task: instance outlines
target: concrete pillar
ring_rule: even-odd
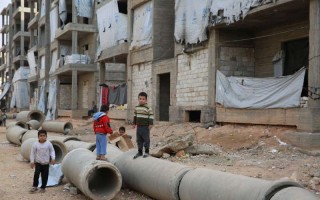
[[[78,52],[78,32],[76,31],[72,31],[72,52],[73,54],[77,54]],[[72,23],[74,23],[74,24],[78,23],[77,20],[77,12],[76,7],[74,1],[72,1]]]
[[[45,53],[45,83],[46,81],[45,89],[45,94],[49,89],[49,74],[51,59],[51,54],[50,47],[51,43],[50,38],[50,25],[49,27],[50,21],[50,12],[51,2],[50,0],[46,0],[45,11],[46,9],[45,20],[45,25],[46,23],[45,30],[45,37],[44,41]],[[48,100],[47,95],[45,95],[44,102],[45,105],[47,105]]]
[[[99,75],[99,84],[101,84],[105,83],[105,72],[106,74],[105,63],[103,62],[98,62],[99,72],[100,72]]]
[[[308,108],[301,109],[299,122],[298,127],[299,130],[310,132],[320,132],[320,125],[319,121],[320,117],[320,56],[319,58],[320,50],[320,0],[310,0],[309,13],[310,14],[309,19],[310,26],[309,35],[309,59],[308,82],[309,97],[308,102]]]
[[[78,91],[77,83],[78,85],[77,80],[77,70],[72,70],[72,102],[71,106],[72,110],[74,110],[78,108],[77,103],[78,100],[77,95],[77,89]]]
[[[127,99],[127,120],[130,120],[132,117],[133,119],[133,114],[132,95],[132,75],[131,56],[131,51],[129,50],[127,58]],[[131,44],[132,33],[133,29],[133,18],[132,1],[127,1],[128,3],[128,15],[127,13],[128,19],[128,27],[127,25],[128,33],[128,44]]]

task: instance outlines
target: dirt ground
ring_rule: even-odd
[[[195,138],[194,144],[208,144],[213,146],[220,151],[217,155],[186,155],[182,157],[172,155],[165,159],[178,163],[194,167],[204,167],[216,170],[249,176],[269,180],[275,180],[286,177],[296,181],[305,186],[306,188],[320,197],[320,157],[305,153],[286,142],[286,136],[296,130],[290,127],[268,126],[228,125],[203,128],[201,124],[191,123],[176,124],[160,122],[155,125],[151,132],[151,149],[155,147],[162,139],[171,135],[182,135],[188,133],[194,134]],[[20,146],[14,145],[9,143],[6,138],[6,131],[5,127],[0,127],[0,199],[22,200],[58,199],[82,200],[89,199],[82,194],[73,195],[63,188],[67,182],[64,179],[60,186],[53,187],[49,187],[45,193],[28,194],[28,191],[32,185],[33,171],[28,162],[24,161],[20,153]],[[94,138],[91,120],[71,120],[68,118],[61,118],[60,121],[68,121],[72,122],[74,129],[72,135],[76,135],[84,141],[90,142],[94,142]],[[139,199],[146,200],[151,198],[129,189],[122,189],[115,199]],[[121,121],[113,121],[111,123],[114,130],[116,130],[122,125],[126,126],[127,130],[127,134],[132,135],[135,142],[135,130],[130,126]],[[57,133],[48,133],[51,135],[62,135]]]

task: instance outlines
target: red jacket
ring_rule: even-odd
[[[98,133],[111,134],[113,132],[110,126],[110,118],[106,115],[102,115],[102,116],[98,118],[98,119],[94,121],[93,127],[95,134]]]

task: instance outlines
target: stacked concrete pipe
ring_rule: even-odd
[[[30,138],[38,138],[38,130],[30,130],[26,131],[22,138],[22,143],[25,143],[23,142]]]
[[[56,140],[49,139],[49,140],[52,144],[55,151],[56,158],[55,161],[57,164],[62,162],[63,159],[67,153],[67,150],[65,144],[60,141]],[[22,143],[21,148],[21,154],[25,160],[30,161],[30,156],[33,144],[37,141],[38,141],[38,138],[29,138]]]
[[[186,173],[182,179],[179,188],[179,195],[181,200],[208,199],[235,200],[281,200],[276,196],[281,196],[282,200],[291,199],[292,195],[287,192],[281,192],[283,190],[287,188],[291,188],[297,196],[301,195],[312,196],[312,194],[306,190],[300,188],[303,187],[295,182],[286,179],[275,181],[270,181],[238,175],[201,168],[197,168]],[[314,200],[318,198],[308,198]],[[281,195],[277,195],[280,191]]]
[[[183,177],[186,173],[192,169],[192,168],[182,165],[164,160],[159,159],[151,157],[146,158],[142,158],[133,159],[133,156],[138,152],[135,150],[131,150],[123,153],[115,159],[113,161],[115,165],[120,171],[125,185],[130,188],[145,194],[153,198],[161,200],[178,200],[179,198],[178,193],[180,182]],[[202,199],[200,198],[194,198],[197,199]]]
[[[15,119],[17,114],[18,113],[5,113],[7,114],[7,118],[10,119]]]
[[[24,134],[29,130],[24,128],[23,128],[19,126],[13,125],[15,126],[10,126],[7,131],[6,136],[7,140],[11,143],[18,145],[21,145],[22,141],[22,138]]]
[[[64,143],[68,141],[80,141],[82,140],[75,136],[53,136],[51,135],[47,137],[50,139],[58,140]]]
[[[35,120],[31,120],[26,123],[28,124],[30,129],[37,130],[39,129],[41,125],[39,121]]]
[[[28,122],[31,120],[35,120],[39,122],[41,124],[43,123],[45,119],[45,115],[40,111],[36,110],[33,110],[29,111],[22,111],[17,114],[16,119],[17,121],[21,121]]]
[[[78,137],[72,136],[66,136],[68,137],[62,136],[55,136],[49,135],[49,134],[48,132],[48,137],[46,137],[50,140],[56,140],[61,142],[64,143],[67,141],[73,140],[74,141],[81,141]],[[22,138],[22,142],[30,138],[38,138],[38,130],[28,130],[23,136]]]
[[[82,141],[78,141],[68,140],[70,141],[66,141],[65,144],[67,148],[68,153],[69,152],[75,149],[82,148],[87,149],[91,151],[94,151],[96,147],[96,144],[95,143],[91,143]]]
[[[6,124],[6,128],[8,129],[9,127],[17,125],[15,126],[19,126],[23,128],[28,129],[28,127],[29,127],[27,123],[22,121],[13,121],[15,122],[10,122]]]
[[[294,187],[289,187],[281,190],[274,194],[274,196],[272,196],[270,200],[313,200],[320,199],[313,194],[306,190],[302,188]]]
[[[70,133],[73,129],[73,127],[72,123],[68,122],[64,122],[50,121],[45,121],[42,125],[42,129],[44,129],[49,132],[65,133],[64,134],[66,135]]]
[[[112,164],[108,162],[104,161],[95,160],[96,156],[90,151],[86,149],[81,148],[70,151],[63,160],[62,165],[62,171],[65,177],[74,185],[87,196],[95,200],[100,200],[113,199],[121,189],[122,181],[121,175],[118,169]]]

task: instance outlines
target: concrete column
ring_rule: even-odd
[[[72,110],[74,110],[78,108],[77,103],[78,100],[77,95],[77,89],[78,91],[77,83],[78,85],[77,80],[77,70],[73,70],[72,73],[72,102],[71,106]]]
[[[72,52],[73,54],[77,54],[78,52],[78,32],[76,31],[72,31]],[[76,24],[78,23],[77,20],[77,12],[74,1],[72,1],[72,23]]]
[[[309,36],[309,59],[308,82],[309,97],[308,102],[308,108],[301,108],[300,117],[298,128],[303,131],[314,132],[320,132],[320,125],[319,121],[320,117],[320,56],[319,58],[320,52],[320,1],[318,0],[310,0],[309,11],[309,21],[310,25]],[[310,135],[306,137],[314,137]],[[305,145],[308,146],[308,144]]]
[[[127,58],[127,99],[127,107],[128,105],[127,112],[127,120],[131,119],[133,118],[133,114],[132,95],[132,75],[131,56],[131,51],[129,50]],[[133,14],[132,5],[132,1],[127,1],[128,3],[128,15],[127,13],[128,19],[128,27],[127,25],[128,33],[128,44],[131,44],[132,33],[133,27]]]
[[[105,63],[103,62],[98,62],[99,72],[100,72],[99,75],[99,84],[101,84],[105,83],[105,72],[106,74]]]

